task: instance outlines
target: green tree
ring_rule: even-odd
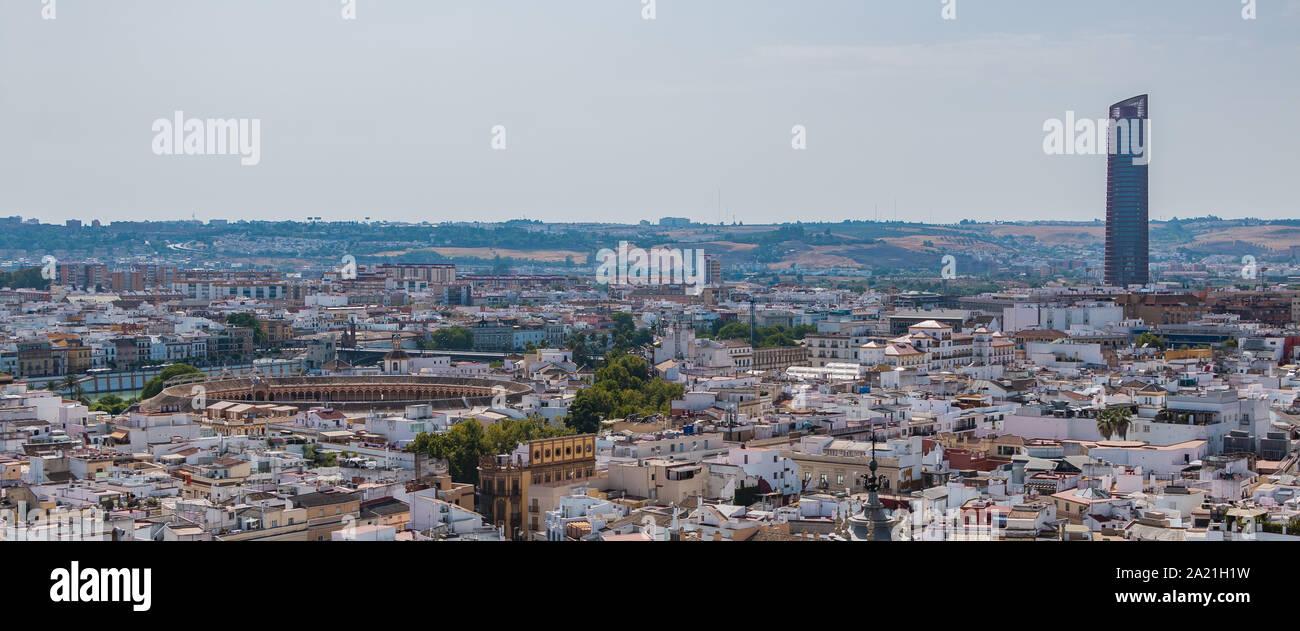
[[[248,328],[253,331],[255,346],[260,347],[264,346],[267,338],[265,330],[262,324],[255,314],[248,312],[241,313],[232,313],[227,315],[226,322],[229,325],[239,327]]]
[[[774,325],[755,328],[755,344],[759,347],[794,346],[796,340],[803,339],[807,333],[815,331],[816,327],[807,325],[801,325],[793,328],[782,325]],[[718,339],[735,339],[748,340],[750,334],[748,322],[730,322],[717,329],[714,336]]]
[[[1166,343],[1164,339],[1151,332],[1143,332],[1135,341],[1135,346],[1140,347],[1147,346],[1162,350],[1166,347]]]
[[[749,336],[749,327],[747,323],[735,322],[730,322],[721,327],[714,336],[718,339],[747,339]]]
[[[613,324],[612,350],[622,352],[653,343],[653,334],[648,327],[640,329],[636,327],[634,318],[630,313],[618,312],[610,316]]]
[[[564,347],[572,352],[573,362],[580,367],[586,367],[590,365],[590,358],[591,352],[588,346],[588,339],[585,333],[579,332],[569,337],[566,341]]]
[[[578,391],[565,419],[566,426],[570,427],[579,433],[586,434],[599,432],[600,424],[606,414],[617,407],[618,401],[608,390],[589,387]]]
[[[14,289],[26,288],[29,289],[48,289],[52,281],[41,278],[41,267],[31,267],[17,270],[13,272],[8,272],[0,271],[0,287],[8,287]]]
[[[1096,418],[1096,427],[1100,435],[1106,440],[1110,440],[1115,433],[1115,425],[1111,414],[1109,408],[1098,411]]]
[[[504,454],[513,452],[518,445],[533,440],[563,436],[574,433],[573,429],[565,427],[553,427],[547,424],[545,420],[538,417],[532,417],[524,419],[504,419],[487,427],[485,431],[485,440],[488,446],[488,454]]]
[[[580,433],[595,433],[599,431],[601,421],[612,418],[623,418],[634,415],[665,414],[669,412],[671,401],[682,396],[684,391],[683,385],[670,383],[658,378],[649,379],[649,366],[642,357],[612,352],[606,356],[605,365],[597,371],[592,385],[578,391],[565,419],[566,425]]]
[[[448,431],[433,434],[421,433],[408,446],[409,451],[426,454],[432,458],[443,459],[448,462],[449,472],[454,481],[465,483],[476,483],[480,456],[492,453],[482,425],[477,420],[471,419],[452,426]]]
[[[1125,440],[1132,424],[1131,419],[1131,411],[1128,406],[1121,405],[1108,407],[1100,411],[1097,416],[1097,429],[1104,438],[1108,440],[1113,436],[1118,436],[1121,440]]]
[[[465,327],[454,326],[437,329],[431,333],[428,340],[420,345],[429,350],[471,350],[473,346],[473,334],[471,330]]]
[[[92,411],[101,411],[106,412],[112,415],[119,415],[134,403],[138,402],[138,399],[134,397],[127,399],[123,399],[119,396],[114,394],[109,394],[101,397],[88,407]]]
[[[1115,433],[1119,436],[1121,440],[1126,440],[1128,432],[1131,426],[1131,411],[1129,407],[1121,405],[1109,408]]]
[[[77,375],[73,374],[67,374],[59,381],[58,389],[67,394],[70,398],[75,399],[80,401],[85,399],[85,392]]]
[[[151,398],[157,395],[163,389],[165,382],[172,378],[182,375],[201,372],[198,368],[187,364],[174,364],[163,369],[160,373],[148,381],[144,386],[140,394],[140,399],[143,400]]]

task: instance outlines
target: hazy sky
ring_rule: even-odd
[[[1300,175],[1300,0],[1258,0],[1256,20],[1243,20],[1241,0],[957,0],[957,20],[943,20],[941,0],[657,0],[654,20],[642,20],[643,0],[356,0],[356,20],[343,20],[341,0],[56,0],[56,20],[41,19],[46,0],[0,0],[0,213],[49,221],[210,218],[457,220],[635,221],[670,216],[752,223],[894,217],[915,221],[1089,219],[1104,217],[1105,157],[1045,155],[1043,122],[1073,112],[1104,119],[1109,103],[1149,92],[1155,146],[1150,168],[1151,216],[1300,217],[1295,182]],[[188,117],[261,119],[260,164],[242,167],[237,156],[155,156],[153,122],[179,110]],[[795,124],[807,129],[807,149],[790,147]],[[506,150],[490,146],[497,124],[506,127]]]

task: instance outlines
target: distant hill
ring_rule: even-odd
[[[333,265],[344,253],[356,256],[360,262],[451,262],[509,267],[524,264],[579,267],[590,264],[589,260],[600,248],[616,248],[624,240],[641,247],[669,246],[702,249],[728,266],[739,265],[772,269],[885,268],[931,267],[944,254],[965,255],[967,270],[1009,259],[1094,260],[1102,253],[1105,223],[1056,221],[937,224],[863,221],[753,225],[702,225],[663,227],[654,225],[551,223],[517,220],[498,223],[431,223],[247,221],[205,224],[197,221],[153,222],[115,222],[97,227],[15,223],[0,232],[0,247],[11,269],[16,261],[31,261],[48,252],[61,251],[63,261],[95,257],[110,262],[128,257],[151,256],[164,260],[225,260],[290,269],[308,264]],[[1176,254],[1191,259],[1219,254],[1290,257],[1292,247],[1300,247],[1300,220],[1223,219],[1210,217],[1151,222],[1152,260]]]

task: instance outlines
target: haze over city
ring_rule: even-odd
[[[0,158],[0,211],[49,222],[200,218],[435,221],[528,219],[626,222],[672,215],[707,223],[895,218],[913,221],[1099,219],[1105,216],[1104,157],[1045,155],[1043,122],[1067,114],[1104,119],[1106,105],[1135,94],[1151,94],[1155,145],[1151,169],[1151,219],[1197,216],[1280,218],[1296,216],[1293,175],[1300,167],[1292,140],[1300,135],[1297,82],[1280,80],[1300,67],[1300,1],[1260,2],[1257,19],[1243,21],[1238,1],[1058,3],[960,2],[955,20],[943,20],[936,2],[822,2],[814,12],[786,1],[658,1],[655,20],[644,20],[637,0],[545,2],[359,0],[356,20],[340,20],[338,1],[314,0],[260,3],[59,0],[57,20],[42,20],[39,1],[0,4],[0,72],[0,131],[9,150]],[[152,122],[178,111],[199,118],[255,118],[261,121],[261,161],[253,167],[221,156],[165,157],[150,152]],[[791,129],[805,127],[807,150],[792,150]],[[493,150],[493,128],[505,128],[506,150]]]
[[[847,615],[870,626],[877,614],[937,627],[980,615],[1041,631],[1159,611],[1154,631],[1206,625],[1208,611],[1250,627],[1276,627],[1295,598],[1300,513],[1300,151],[1300,0],[0,0],[0,418],[0,591],[10,620],[49,612],[45,625],[85,614],[96,625],[259,624],[303,620],[362,630],[408,618],[536,625],[541,615],[584,621],[686,601],[693,620],[759,615],[760,624],[798,629]],[[1071,616],[1023,615],[1024,603],[1054,597]]]

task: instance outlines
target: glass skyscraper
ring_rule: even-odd
[[[1149,127],[1148,95],[1139,95],[1112,105],[1109,110],[1110,132],[1108,136],[1105,259],[1104,279],[1106,284],[1122,287],[1131,284],[1146,284],[1149,280],[1148,205],[1148,172],[1150,128]]]

